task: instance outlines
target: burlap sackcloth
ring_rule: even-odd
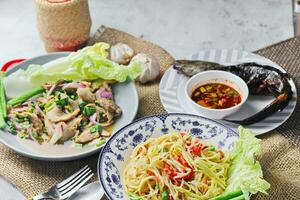
[[[262,140],[263,152],[259,160],[263,167],[265,179],[271,183],[271,188],[268,196],[260,194],[252,196],[252,199],[300,199],[300,125],[299,115],[300,107],[298,102],[296,110],[293,115],[284,125],[270,133],[259,136]],[[98,155],[75,161],[65,162],[50,162],[34,160],[17,154],[8,148],[1,144],[0,147],[0,174],[15,183],[20,190],[27,196],[46,191],[49,187],[65,178],[83,166],[88,164],[92,169],[96,173]],[[125,42],[137,52],[143,52],[157,58],[161,66],[161,75],[173,63],[173,58],[163,49],[156,45],[139,38],[134,37],[126,33],[114,29],[102,27],[98,31],[95,36],[90,42],[90,44],[96,41],[102,41],[114,44],[118,42]],[[292,39],[276,44],[258,51],[256,53],[269,58],[283,67],[291,74],[299,90],[300,86],[300,38],[292,38]],[[159,89],[159,79],[155,83],[144,85],[137,84],[140,103],[137,117],[142,117],[148,115],[165,112],[160,102],[158,91]],[[95,175],[92,181],[97,181],[97,175]],[[1,194],[0,199],[5,196]]]

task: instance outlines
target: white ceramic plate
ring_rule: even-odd
[[[40,145],[37,143],[30,140],[22,140],[8,132],[7,130],[0,130],[0,141],[7,146],[17,152],[23,155],[36,159],[43,160],[60,161],[73,160],[88,156],[95,153],[99,152],[101,148],[97,148],[95,145],[87,146],[81,149],[74,148],[71,143],[72,142],[67,142],[63,145]],[[114,128],[114,133],[122,127],[133,121],[137,112],[138,106],[138,96],[136,88],[133,81],[125,83],[119,83],[114,85],[113,90],[114,95],[116,103],[120,106],[123,111],[121,117],[117,119]],[[26,69],[29,64],[43,64],[55,59],[69,55],[66,53],[52,53],[45,55],[39,56],[25,61],[15,66],[7,72],[7,75],[21,68]]]
[[[186,114],[171,113],[169,114],[160,114],[139,119],[124,127],[109,139],[100,154],[98,164],[98,176],[101,184],[106,194],[110,200],[127,200],[129,199],[123,188],[121,180],[121,175],[124,169],[127,164],[131,153],[136,146],[150,138],[156,138],[165,134],[183,131],[188,132],[193,136],[199,138],[205,142],[214,145],[225,152],[232,150],[234,143],[239,137],[238,133],[227,127],[215,121],[203,117]]]
[[[179,112],[205,116],[194,108],[185,97],[184,93],[185,85],[188,80],[186,76],[178,73],[173,68],[169,68],[165,73],[161,80],[159,89],[161,102],[168,113],[177,113]],[[216,50],[202,51],[193,55],[187,59],[198,60],[203,60],[226,64],[224,65],[235,64],[245,62],[255,62],[272,66],[281,70],[284,71],[283,68],[268,59],[255,54],[242,51],[225,49],[223,50]],[[259,122],[246,126],[246,127],[251,129],[257,135],[269,132],[282,124],[290,117],[296,106],[297,92],[294,82],[291,79],[290,83],[292,87],[293,97],[286,108],[282,112],[278,112]],[[254,96],[250,95],[247,101],[238,112],[227,118],[228,119],[244,119],[256,113],[270,103],[275,98],[270,96]],[[220,120],[219,121],[236,130],[239,125]]]

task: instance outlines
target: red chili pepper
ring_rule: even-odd
[[[202,149],[201,145],[197,145],[199,146],[193,146],[191,149],[193,154],[197,156],[200,156],[201,154]]]
[[[13,60],[12,60],[6,63],[2,66],[1,71],[8,71],[6,70],[14,65],[24,61],[25,60],[27,59],[15,59]]]
[[[164,166],[163,167],[164,169],[171,179],[176,176],[177,176],[177,173],[175,171],[168,163],[164,162]]]
[[[147,168],[147,173],[151,176],[155,176],[155,174],[152,170],[148,169]]]
[[[187,167],[191,169],[190,173],[189,173],[185,176],[180,178],[176,178],[177,180],[181,180],[182,179],[186,181],[190,180],[194,175],[194,171],[192,167],[191,168],[185,159],[184,159],[182,155],[180,155],[177,160],[184,166]]]
[[[173,182],[175,185],[179,185],[181,183],[178,181],[183,180],[187,181],[194,177],[194,171],[192,167],[191,168],[185,159],[184,159],[182,155],[179,155],[177,159],[183,166],[191,169],[190,174],[189,172],[186,176],[178,178],[173,178],[179,174],[174,170],[174,168],[172,166],[165,162],[163,167],[167,174],[168,174],[169,178],[173,180]]]
[[[208,176],[205,175],[204,178],[203,183],[207,185],[208,183]]]
[[[192,168],[190,172],[191,173],[189,173],[185,176],[177,179],[182,179],[186,181],[187,181],[193,178],[194,174],[194,172]]]
[[[223,152],[220,150],[216,151],[219,152],[222,159],[223,158],[224,158],[225,155],[224,152]]]

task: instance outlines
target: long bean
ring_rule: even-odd
[[[8,101],[8,105],[13,107],[14,106],[15,106],[22,103],[31,98],[35,96],[44,92],[46,90],[42,87],[40,87],[33,89],[33,90],[26,93],[16,98],[12,99]]]
[[[240,190],[236,190],[236,191],[225,193],[211,199],[212,200],[229,200],[237,198],[238,199],[243,199],[243,192]]]
[[[4,72],[0,72],[1,73],[0,76],[0,127],[1,129],[5,127],[6,125],[5,119],[7,115],[6,99],[5,92],[4,82],[5,74]]]

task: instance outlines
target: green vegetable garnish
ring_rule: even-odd
[[[55,104],[53,103],[55,102],[48,102],[44,105],[44,109],[46,113],[47,112],[53,108]]]
[[[96,112],[96,108],[95,108],[91,106],[85,106],[83,110],[83,114],[87,116],[91,116],[92,115]]]
[[[19,123],[29,122],[30,121],[28,117],[26,116],[19,116],[17,120],[15,120]]]
[[[18,133],[15,127],[11,121],[8,121],[8,129],[12,134],[17,135]]]
[[[269,183],[263,179],[263,175],[261,167],[258,161],[255,160],[255,156],[258,156],[261,152],[260,139],[256,138],[251,131],[240,126],[239,128],[240,138],[235,142],[234,147],[230,155],[232,162],[228,172],[227,187],[224,193],[231,193],[240,190],[243,194],[242,196],[247,200],[249,200],[250,193],[255,194],[258,192],[261,192],[267,194],[266,190],[270,187]]]
[[[94,46],[89,46],[77,51],[72,53],[68,56],[56,59],[43,65],[31,64],[27,70],[19,70],[9,76],[9,82],[13,83],[13,80],[20,79],[28,81],[22,84],[29,85],[40,85],[46,82],[46,81],[53,82],[64,79],[65,80],[93,80],[99,78],[106,80],[114,80],[120,82],[124,82],[129,79],[133,80],[139,76],[142,71],[142,68],[138,62],[132,62],[127,66],[118,64],[108,59],[108,49],[111,47],[106,43],[100,42],[93,45]]]
[[[169,192],[166,190],[164,190],[161,195],[162,199],[163,200],[169,200]]]
[[[210,151],[215,151],[216,150],[215,146],[211,146],[209,150]]]
[[[55,102],[58,107],[62,107],[67,106],[69,102],[68,97],[61,99],[55,101]]]
[[[132,200],[144,200],[144,198],[137,195],[133,193],[129,193],[129,199]]]
[[[236,190],[236,191],[225,193],[216,197],[215,197],[210,200],[229,200],[233,198],[241,196],[243,193],[241,190]]]
[[[88,103],[84,101],[83,100],[80,104],[79,102],[79,106],[80,110],[83,110],[84,108]]]
[[[107,121],[108,120],[107,116],[103,113],[100,113],[99,116],[99,122],[102,123]]]
[[[72,112],[75,110],[69,105],[66,106],[63,107],[67,110],[67,111],[71,113]]]
[[[7,102],[9,106],[12,106],[13,107],[19,104],[24,102],[29,99],[35,96],[44,92],[45,92],[45,89],[43,87],[39,87],[34,89],[33,90],[28,92],[24,94],[19,97],[12,99]]]
[[[104,145],[106,141],[105,139],[100,139],[96,145],[96,147],[100,147]]]
[[[159,184],[157,184],[156,187],[160,190],[161,189],[161,185]]]
[[[73,141],[73,146],[78,149],[82,149],[83,148],[83,144],[77,143]]]
[[[99,125],[95,125],[89,128],[90,133],[97,133],[95,132],[100,133],[102,132],[102,127]]]

